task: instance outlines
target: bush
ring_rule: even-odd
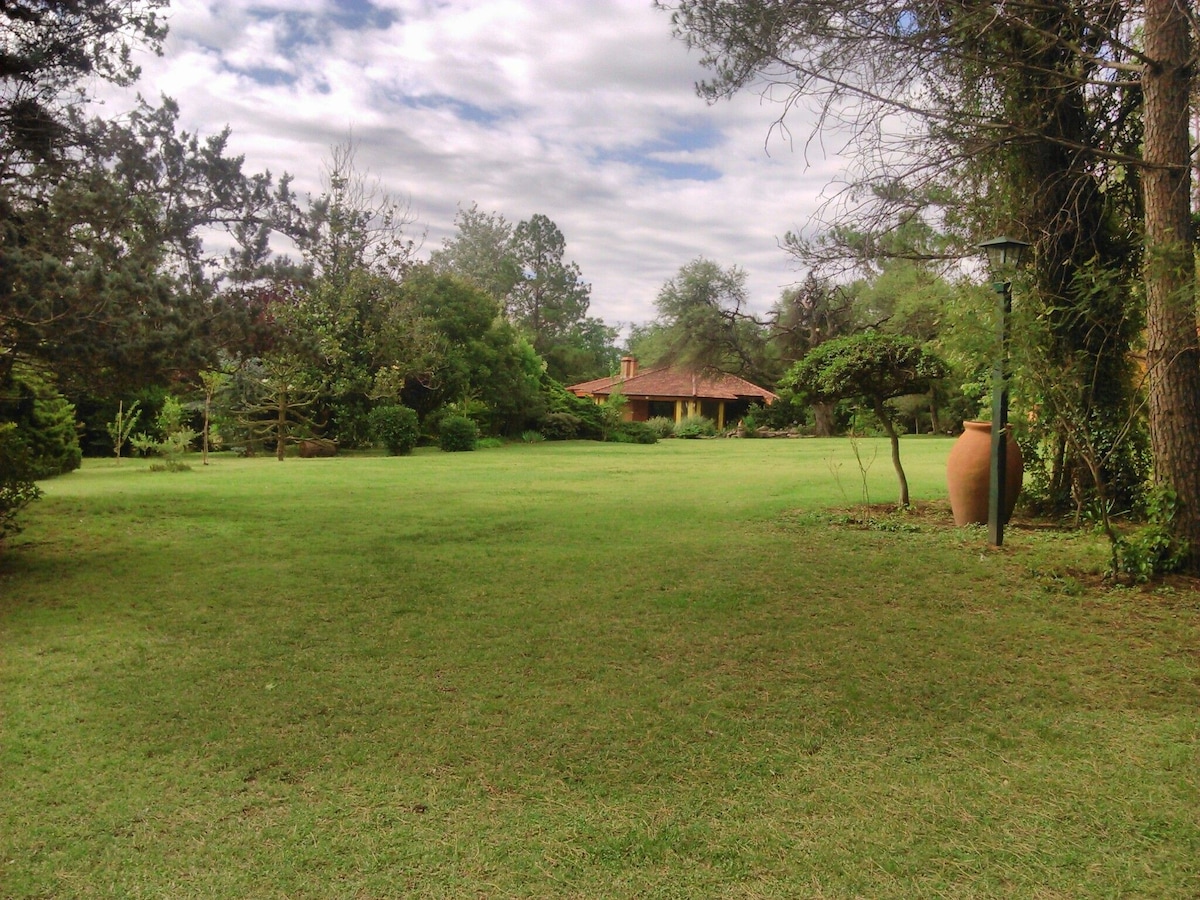
[[[793,392],[781,388],[778,400],[768,406],[753,405],[742,418],[748,432],[761,428],[776,431],[783,431],[807,424],[810,419],[810,406],[804,399]]]
[[[161,409],[154,420],[159,439],[142,431],[128,438],[132,450],[144,457],[155,453],[170,461],[170,465],[156,464],[150,468],[154,471],[183,471],[191,468],[181,461],[200,434],[189,426],[189,419],[191,414],[178,399],[168,394],[163,398]],[[121,430],[121,424],[115,420],[109,426],[110,435],[116,440]],[[137,404],[136,400],[128,412],[133,412]],[[128,422],[127,426],[132,428],[132,422]]]
[[[149,467],[150,472],[178,472],[191,471],[191,466],[187,463],[178,458],[169,458],[164,461],[152,463]]]
[[[125,445],[129,440],[140,418],[139,402],[135,399],[126,410],[123,401],[119,403],[116,415],[112,421],[106,423],[106,429],[113,443],[114,454],[119,464]]]
[[[650,418],[645,424],[653,430],[659,439],[667,439],[675,436],[675,422],[673,418],[659,416]]]
[[[159,446],[158,440],[143,432],[141,432],[132,436],[129,440],[132,450],[142,457],[146,457],[155,452]]]
[[[36,464],[36,476],[41,478],[64,474],[79,468],[83,459],[77,433],[74,406],[59,394],[52,397],[35,399],[28,427],[29,442]]]
[[[565,412],[552,412],[543,417],[539,424],[538,429],[546,440],[571,440],[578,437],[582,420],[578,416]]]
[[[545,441],[545,437],[541,432],[534,430],[527,430],[521,433],[521,442],[528,444],[533,444]]]
[[[21,529],[14,518],[27,504],[39,498],[42,494],[33,481],[33,476],[29,462],[28,448],[18,433],[16,426],[11,423],[0,423],[0,543],[7,535],[16,533]]]
[[[1186,560],[1188,547],[1176,538],[1171,525],[1177,513],[1177,495],[1168,488],[1158,486],[1148,491],[1146,499],[1146,524],[1126,536],[1110,533],[1111,545],[1110,577],[1127,576],[1136,583],[1144,583],[1152,579],[1178,570]]]
[[[658,435],[655,429],[645,422],[623,421],[614,432],[613,440],[619,442],[641,444],[653,444],[658,442]]]
[[[11,395],[0,399],[0,419],[13,422],[23,444],[28,476],[33,479],[47,478],[72,471],[80,466],[82,457],[76,426],[75,407],[60,394],[49,379],[29,368],[17,364],[13,370]]]
[[[342,448],[351,449],[370,445],[371,440],[378,436],[374,429],[373,408],[368,408],[369,401],[365,398],[351,397],[338,400],[330,403],[330,419],[327,432],[333,436]],[[379,438],[386,445],[386,440]]]
[[[578,397],[564,389],[562,385],[547,377],[543,377],[542,388],[547,397],[549,405],[549,414],[538,421],[538,428],[548,440],[584,439],[591,440],[603,440],[605,432],[605,424],[603,407],[588,399]],[[547,424],[547,419],[557,414],[565,414],[574,425],[575,433],[559,435],[552,433],[554,426]]]
[[[701,437],[711,437],[716,435],[716,427],[712,421],[702,416],[687,416],[675,427],[675,437],[693,439]]]
[[[390,404],[377,407],[371,410],[368,416],[371,430],[375,437],[382,442],[390,455],[409,455],[415,447],[420,437],[419,423],[417,413],[411,408],[396,404]]]
[[[159,449],[162,455],[171,458],[178,458],[189,451],[193,442],[199,437],[199,433],[188,427],[184,427],[170,433],[159,445]]]
[[[480,431],[474,421],[464,416],[448,416],[442,420],[440,424],[439,445],[441,450],[448,452],[475,451]]]

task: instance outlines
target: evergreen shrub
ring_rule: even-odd
[[[811,407],[803,397],[791,391],[781,389],[777,400],[768,406],[752,405],[743,418],[747,431],[763,428],[774,431],[782,431],[807,424],[810,420]]]
[[[622,423],[613,435],[614,441],[626,443],[645,444],[654,444],[658,442],[658,432],[646,422],[627,421]]]
[[[578,416],[565,412],[553,412],[546,415],[538,424],[538,429],[546,440],[571,440],[578,437],[582,421]]]
[[[476,449],[479,433],[478,427],[474,421],[464,416],[448,416],[442,420],[440,424],[439,445],[440,449],[447,452],[472,451]]]
[[[674,419],[663,416],[649,418],[645,424],[653,430],[659,439],[663,439],[670,438],[675,436],[675,423]]]
[[[606,430],[605,407],[591,400],[579,397],[564,391],[557,395],[551,409],[551,413],[565,413],[578,420],[576,433],[573,437],[588,440],[603,440]]]
[[[16,366],[13,372],[11,397],[0,398],[0,420],[6,419],[14,423],[26,455],[29,477],[36,480],[63,474],[77,469],[81,465],[82,456],[76,425],[75,407],[60,394],[51,381],[25,366]]]
[[[330,404],[331,421],[327,432],[338,441],[340,447],[351,449],[370,445],[372,437],[379,437],[374,430],[373,408],[368,408],[369,401],[365,398],[343,398]]]
[[[41,497],[41,492],[33,482],[33,475],[29,462],[28,448],[18,432],[16,425],[12,423],[0,423],[0,543],[8,535],[17,533],[20,529],[16,519],[17,515],[27,504]]]
[[[716,427],[712,421],[702,416],[687,416],[675,427],[675,437],[693,439],[701,437],[712,437],[716,435]]]
[[[578,437],[582,439],[595,440],[603,440],[607,429],[604,406],[580,399],[579,404],[574,413],[580,420]]]
[[[390,404],[377,407],[371,410],[368,416],[372,433],[385,447],[390,455],[409,455],[416,446],[420,436],[419,423],[417,413],[411,408],[396,404]]]

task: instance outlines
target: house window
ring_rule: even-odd
[[[667,401],[653,400],[648,403],[648,418],[665,417],[674,420],[676,406],[675,401]]]

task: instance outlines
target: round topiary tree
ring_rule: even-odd
[[[420,433],[417,411],[396,403],[376,407],[369,412],[368,419],[372,432],[383,444],[391,455],[409,455],[417,444]]]
[[[928,392],[935,381],[947,376],[948,368],[938,357],[926,351],[913,338],[870,331],[833,339],[817,346],[787,372],[780,384],[803,394],[811,401],[831,403],[844,399],[858,400],[873,410],[890,440],[893,465],[897,474],[900,490],[899,505],[906,507],[910,504],[907,481],[900,460],[899,437],[886,401],[895,397]]]
[[[479,434],[478,428],[474,421],[464,416],[450,416],[443,419],[440,424],[439,439],[440,449],[448,452],[471,451],[475,449]]]

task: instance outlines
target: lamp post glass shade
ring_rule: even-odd
[[[982,242],[977,246],[987,254],[989,266],[993,274],[998,276],[1011,272],[1020,267],[1025,253],[1030,245],[1029,243],[1001,236]]]

